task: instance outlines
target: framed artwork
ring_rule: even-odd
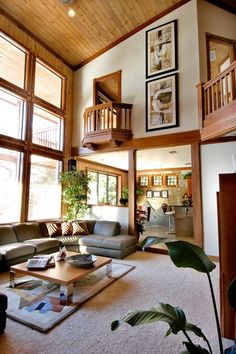
[[[164,198],[168,198],[168,190],[162,190],[161,193],[161,197]]]
[[[148,198],[152,198],[153,196],[153,192],[151,190],[147,190],[146,193],[146,197]]]
[[[150,81],[146,82],[146,131],[154,131],[154,130],[170,128],[178,126],[178,100],[177,83],[178,75],[174,73],[173,75],[154,79]]]
[[[162,187],[163,185],[163,176],[161,175],[153,175],[152,178],[152,182],[153,186],[158,186]]]
[[[140,176],[139,179],[139,186],[143,186],[141,187],[145,186],[148,186],[149,182],[148,176],[144,175],[146,176]]]
[[[167,174],[166,177],[166,186],[174,187],[178,186],[178,175],[174,174]]]
[[[153,191],[153,197],[161,197],[161,191]]]
[[[146,31],[146,79],[160,74],[164,74],[170,71],[177,70],[177,20],[173,21]]]

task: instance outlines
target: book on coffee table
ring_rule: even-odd
[[[35,256],[31,259],[28,260],[26,266],[29,269],[45,269],[49,267],[54,267],[55,265],[55,261],[54,256],[48,255],[38,255],[36,256]]]

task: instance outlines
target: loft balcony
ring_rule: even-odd
[[[201,140],[207,140],[222,136],[235,130],[236,130],[236,61],[228,68],[205,84],[199,83],[198,88],[199,121],[201,129]]]
[[[83,146],[94,150],[101,144],[109,143],[113,146],[120,146],[123,141],[130,140],[132,139],[133,135],[131,128],[131,116],[132,104],[121,103],[115,102],[109,102],[101,104],[95,105],[91,107],[86,108],[84,114],[84,137],[82,142]]]

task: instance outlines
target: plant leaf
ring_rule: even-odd
[[[141,250],[145,250],[145,248],[149,247],[155,244],[164,243],[168,241],[170,241],[170,239],[161,237],[151,236],[149,236],[147,237],[139,243],[139,246],[143,249]]]
[[[192,268],[200,272],[207,273],[211,272],[216,266],[207,256],[201,248],[188,242],[184,241],[174,241],[170,242],[167,242],[166,245],[168,248],[170,257],[173,262],[177,267]]]
[[[208,342],[207,338],[205,336],[200,328],[193,324],[187,322],[185,327],[186,329],[186,331],[190,331],[194,333],[195,335],[204,339],[204,341]]]
[[[136,326],[138,325],[151,323],[160,321],[169,324],[172,334],[176,334],[180,331],[185,329],[186,319],[185,315],[182,309],[178,307],[174,307],[168,304],[161,303],[147,311],[133,311],[129,312],[120,320],[113,321],[111,325],[111,330],[113,331],[117,329],[121,324],[126,323],[132,326]],[[167,335],[170,334],[168,330]]]
[[[209,342],[205,335],[203,333],[201,329],[195,325],[190,323],[186,323],[185,329],[187,330],[185,331],[190,331],[194,333],[197,336],[202,338],[207,344],[211,354],[212,352],[212,350]]]
[[[183,342],[183,344],[187,347],[189,354],[210,354],[208,350],[204,348],[203,348],[199,345],[195,345],[191,343],[187,342]]]
[[[236,313],[236,278],[234,278],[231,282],[228,288],[228,299],[229,303]]]

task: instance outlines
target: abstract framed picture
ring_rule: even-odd
[[[161,197],[164,198],[168,198],[168,190],[162,190],[161,193]]]
[[[152,198],[153,196],[153,192],[151,190],[147,190],[146,193],[146,197],[148,198]]]
[[[169,76],[154,79],[146,82],[146,131],[150,131],[175,127],[179,126],[178,125],[178,90],[177,92],[178,84],[178,74],[176,73]]]
[[[146,77],[147,79],[153,76],[164,74],[170,71],[177,70],[177,20],[173,21],[146,31]]]
[[[153,197],[161,197],[161,191],[153,191]]]

